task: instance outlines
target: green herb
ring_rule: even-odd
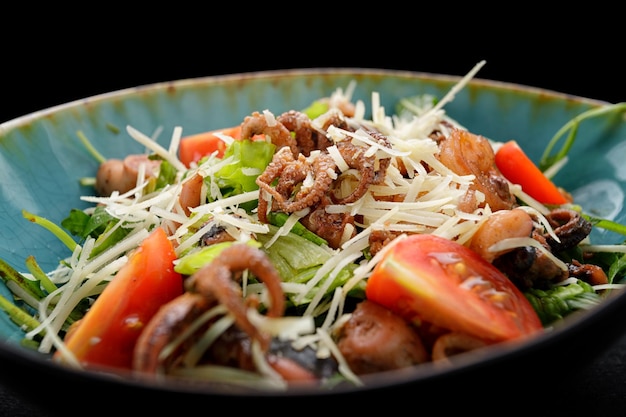
[[[22,309],[1,295],[0,296],[0,309],[4,310],[12,321],[26,331],[30,331],[34,329],[40,325],[39,321]],[[45,333],[45,329],[41,334],[43,336]]]
[[[621,234],[622,235],[626,236],[626,225],[622,224],[606,219],[595,217],[585,213],[581,213],[584,218],[591,222],[593,227],[596,227]]]
[[[77,135],[85,147],[89,152],[99,163],[103,163],[106,162],[106,158],[96,150],[89,140],[84,134],[82,131],[77,131]]]
[[[312,232],[308,229],[301,223],[297,221],[291,229],[290,232],[300,236],[318,245],[327,245],[328,243],[325,239]],[[286,222],[289,216],[288,214],[280,212],[269,212],[268,217],[269,223],[275,226],[282,227]]]
[[[13,268],[5,261],[0,259],[0,276],[5,283],[12,282],[20,288],[27,294],[35,300],[39,300],[46,296],[46,294],[40,286],[39,282],[28,278]]]
[[[41,286],[47,293],[51,293],[56,290],[57,290],[57,286],[50,279],[45,272],[41,268],[33,255],[27,257],[25,262],[26,266],[29,271],[33,276],[35,280],[39,282]]]
[[[626,102],[603,106],[589,110],[580,114],[569,121],[557,131],[548,143],[539,161],[539,167],[543,172],[561,160],[566,156],[574,142],[578,131],[579,124],[586,119],[600,116],[615,112],[626,112]],[[563,135],[570,131],[562,146],[558,152],[551,154],[554,148]]]
[[[223,159],[232,158],[232,162],[224,166],[215,173],[215,181],[222,192],[222,196],[226,197],[243,193],[245,192],[257,190],[256,178],[263,172],[272,159],[276,148],[272,143],[263,141],[239,140],[232,143],[225,151]]]
[[[60,227],[46,218],[36,215],[25,210],[22,210],[23,217],[30,221],[43,227],[49,231],[59,239],[63,243],[73,252],[78,245],[68,233],[67,233]]]
[[[601,300],[601,295],[597,293],[591,285],[578,279],[575,283],[564,285],[556,285],[548,289],[544,289],[532,288],[524,292],[524,294],[535,310],[544,326],[549,325],[556,321],[561,319],[577,310],[588,309],[597,305]]]

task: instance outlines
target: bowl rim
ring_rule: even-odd
[[[387,76],[447,81],[455,83],[462,79],[462,75],[445,74],[417,71],[377,68],[349,67],[315,67],[311,68],[297,68],[265,70],[184,78],[137,85],[96,94],[51,106],[22,115],[0,123],[0,135],[31,122],[58,112],[110,99],[117,98],[141,92],[164,90],[171,88],[192,87],[196,85],[216,85],[242,81],[303,76],[342,75],[356,74],[371,76]],[[517,83],[483,78],[476,76],[467,82],[474,87],[489,87],[508,90],[524,91],[538,95],[548,95],[557,99],[572,100],[597,106],[609,104],[605,101],[580,96],[554,90]]]

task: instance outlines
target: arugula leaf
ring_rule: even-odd
[[[616,259],[610,266],[608,270],[608,274],[607,275],[610,283],[617,282],[626,279],[626,253]]]
[[[593,287],[589,284],[581,280],[578,280],[574,283],[563,285],[557,285],[545,290],[536,288],[532,288],[524,292],[524,294],[531,304],[537,313],[543,325],[546,326],[556,321],[561,319],[577,310],[584,309],[588,309],[598,304],[601,300],[600,294],[596,293]]]
[[[85,239],[90,236],[96,238],[103,233],[111,222],[115,222],[118,220],[109,214],[103,206],[97,206],[92,214],[88,214],[81,210],[77,209],[71,209],[68,217],[62,220],[61,225],[72,234],[84,240]]]

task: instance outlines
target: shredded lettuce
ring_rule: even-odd
[[[238,242],[230,241],[217,243],[209,246],[202,247],[190,252],[176,261],[175,270],[177,272],[186,275],[191,275],[217,258],[223,250]],[[246,241],[246,243],[254,247],[260,247],[259,243],[253,240]]]
[[[223,197],[227,197],[233,195],[258,189],[256,182],[257,176],[261,174],[272,160],[276,146],[269,142],[263,141],[239,140],[241,141],[235,141],[226,148],[223,159],[232,157],[233,161],[229,164],[221,168],[215,175],[215,179],[222,192]]]

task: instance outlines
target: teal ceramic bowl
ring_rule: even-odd
[[[25,257],[35,255],[43,269],[52,269],[68,251],[49,232],[28,222],[22,215],[22,210],[41,215],[58,224],[74,207],[83,208],[78,198],[85,192],[78,179],[94,175],[98,165],[80,141],[77,131],[83,132],[103,155],[111,158],[142,151],[139,144],[128,139],[125,127],[130,125],[143,132],[171,132],[178,125],[186,135],[237,124],[247,115],[256,110],[270,109],[276,114],[286,110],[304,108],[314,100],[356,80],[355,98],[371,104],[371,91],[378,91],[385,109],[393,109],[399,98],[426,93],[443,98],[461,77],[409,72],[371,69],[307,69],[272,71],[181,80],[137,87],[87,98],[24,116],[0,125],[0,258],[19,270],[24,270]],[[553,135],[573,117],[607,103],[529,87],[480,79],[478,74],[445,107],[447,114],[475,133],[500,141],[516,139],[533,159],[537,160]],[[395,387],[434,387],[452,383],[462,377],[471,379],[486,372],[505,369],[505,365],[520,366],[529,362],[552,366],[543,362],[551,349],[559,348],[559,358],[567,359],[560,346],[592,337],[594,346],[579,354],[581,360],[592,356],[623,330],[623,319],[614,319],[626,301],[621,293],[608,299],[599,307],[571,318],[554,331],[521,345],[489,349],[483,354],[472,356],[452,369],[425,368],[419,373],[402,373],[380,376],[365,387],[338,391],[345,395],[384,389],[390,396]],[[623,161],[626,156],[626,121],[615,113],[586,120],[580,124],[577,139],[570,153],[570,161],[553,180],[569,190],[588,211],[625,224],[626,171]],[[43,372],[75,388],[87,382],[105,384],[107,388],[149,392],[189,394],[194,397],[252,395],[247,392],[235,392],[172,382],[153,384],[108,375],[73,371],[59,367],[43,356],[21,347],[18,342],[24,333],[0,312],[0,356],[12,364],[20,363],[16,372]],[[593,237],[597,243],[616,243],[620,238],[610,233],[599,233]],[[293,393],[298,397],[318,396],[319,391]],[[604,323],[602,334],[592,334],[600,322]],[[289,393],[269,393],[260,395],[287,397]],[[169,141],[169,133],[162,133],[163,145]],[[0,284],[0,294],[9,295],[6,288]]]

